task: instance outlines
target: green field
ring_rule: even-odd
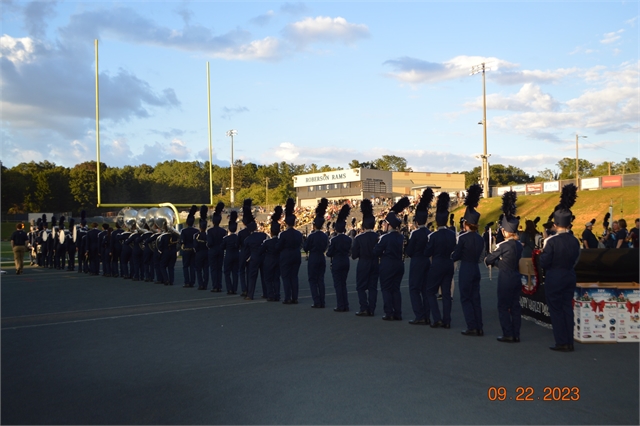
[[[593,232],[601,230],[602,221],[611,204],[613,204],[613,216],[615,220],[623,218],[627,221],[628,229],[633,228],[635,219],[640,217],[639,201],[640,197],[640,186],[620,188],[592,191],[580,191],[576,202],[572,209],[573,214],[577,217],[574,222],[576,229],[581,230],[586,222],[596,217],[597,222]],[[524,226],[523,219],[533,220],[538,215],[541,219],[538,229],[541,230],[541,224],[545,222],[559,202],[560,193],[550,193],[537,195],[519,196],[517,202],[517,215],[521,217],[521,222]],[[501,213],[501,197],[494,197],[486,200],[481,200],[477,209],[481,214],[480,225],[482,229],[487,222],[497,221]],[[465,210],[464,206],[453,211],[457,225],[461,215],[463,215]]]

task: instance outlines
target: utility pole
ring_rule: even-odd
[[[266,177],[265,180],[265,195],[266,193],[265,200],[265,204],[266,204],[265,208],[267,212],[269,211],[268,208],[268,191],[269,177]]]
[[[233,140],[234,136],[238,134],[237,130],[232,130],[226,131],[226,136],[231,137],[231,165],[230,172],[231,170],[230,178],[231,176],[230,187],[230,199],[231,207],[234,208],[235,199],[234,176],[234,153]]]
[[[579,191],[580,188],[579,183],[579,165],[578,146],[578,142],[579,138],[587,138],[587,136],[579,136],[576,132],[576,152],[575,169],[576,167],[575,178],[576,182],[575,184]]]
[[[489,198],[489,172],[488,165],[487,142],[487,130],[486,107],[486,95],[485,72],[486,70],[490,70],[490,68],[486,68],[486,64],[484,62],[480,64],[472,67],[470,76],[482,72],[483,96],[483,117],[482,121],[484,138],[483,139],[483,154],[481,155],[482,161],[482,174],[483,198]]]

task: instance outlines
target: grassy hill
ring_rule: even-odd
[[[600,231],[603,218],[611,205],[613,205],[613,215],[614,219],[624,218],[627,222],[629,229],[634,226],[634,220],[640,216],[639,200],[640,196],[640,186],[619,188],[591,191],[579,191],[577,200],[571,211],[576,217],[574,222],[577,229],[583,229],[583,224],[596,217],[596,225],[593,230]],[[517,213],[521,218],[522,226],[525,218],[532,220],[539,215],[541,219],[540,225],[545,222],[559,202],[560,192],[545,194],[519,196],[517,202]],[[481,214],[480,225],[482,229],[486,223],[497,220],[501,213],[502,197],[495,197],[481,200],[477,209]],[[462,206],[454,211],[456,224],[464,213],[466,207]]]

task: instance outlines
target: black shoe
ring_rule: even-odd
[[[484,333],[482,329],[478,329],[480,330],[477,330],[477,336],[484,336]]]
[[[520,337],[514,337],[514,341],[515,343],[519,343],[520,341]]]
[[[323,308],[325,307],[319,304],[313,304],[312,303],[311,308],[321,309],[319,308]]]
[[[294,304],[298,304],[298,300],[296,299],[294,300],[292,300],[291,303]]]
[[[240,296],[242,297],[246,297],[248,293],[248,292],[245,291],[241,293]]]
[[[450,329],[450,324],[444,324],[442,327],[446,329]]]
[[[382,318],[382,320],[389,321],[393,321],[394,319],[394,317],[393,316],[385,315]]]
[[[514,343],[515,341],[515,339],[511,336],[499,336],[496,341],[510,343]]]
[[[462,330],[461,334],[467,336],[478,336],[478,330],[474,329],[468,329],[463,331]]]
[[[282,303],[286,305],[288,305],[292,304],[292,301],[290,300],[284,300]]]
[[[401,321],[404,319],[400,316],[393,316],[393,319],[397,321]]]
[[[248,296],[243,299],[245,300],[252,300],[254,299]]]
[[[349,310],[345,308],[337,308],[337,307],[332,310],[335,312],[346,312]]]
[[[187,284],[186,284],[181,287],[185,288],[189,288],[191,286]]]
[[[356,313],[355,315],[358,316],[366,317],[371,316],[368,310],[365,310],[357,312]]]
[[[439,320],[429,326],[432,328],[437,328],[444,327],[444,323],[443,322]]]
[[[414,325],[427,325],[427,323],[425,319],[416,319],[408,321],[409,324]]]
[[[555,345],[548,348],[555,351],[564,352],[571,352],[574,350],[572,346],[573,345]]]

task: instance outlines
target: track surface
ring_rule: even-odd
[[[574,353],[556,353],[546,348],[554,342],[551,331],[524,320],[521,344],[502,344],[494,339],[500,332],[496,308],[496,276],[491,282],[485,269],[482,285],[485,337],[460,336],[464,323],[457,293],[454,300],[452,330],[407,325],[412,316],[408,294],[408,261],[402,286],[404,322],[382,322],[382,299],[379,293],[376,318],[356,318],[355,262],[349,278],[351,313],[335,313],[331,309],[335,300],[329,270],[326,277],[328,310],[312,310],[304,260],[300,273],[300,305],[283,305],[262,300],[242,301],[240,297],[181,288],[181,269],[177,269],[177,284],[173,287],[65,272],[28,268],[18,277],[11,268],[1,279],[2,313],[2,424],[639,424],[639,348],[638,344],[577,345]],[[579,401],[542,401],[545,386],[579,387]],[[503,385],[514,400],[490,401],[486,391]],[[533,401],[515,401],[517,387],[533,387]]]

